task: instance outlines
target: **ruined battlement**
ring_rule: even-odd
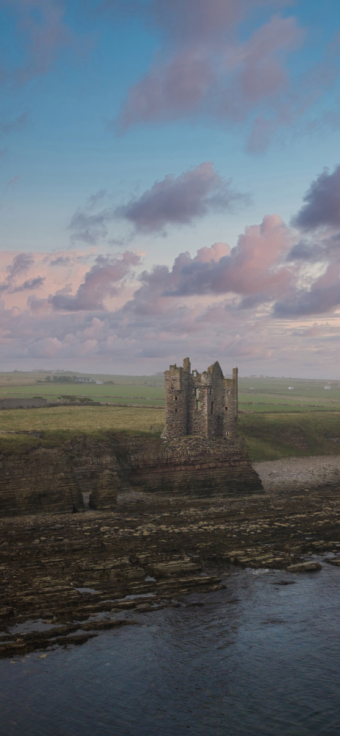
[[[185,357],[182,368],[172,364],[165,373],[165,390],[166,424],[163,437],[167,439],[176,439],[188,435],[199,436],[209,438],[226,438],[235,434],[237,429],[238,403],[238,368],[233,368],[233,378],[225,379],[220,366],[217,361],[201,374],[196,370],[191,371],[190,359]]]

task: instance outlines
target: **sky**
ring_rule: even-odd
[[[188,356],[200,372],[217,359],[226,375],[237,365],[241,374],[339,379],[340,351],[340,10],[337,0],[95,0],[0,0],[0,370],[60,369],[98,373],[153,374]]]

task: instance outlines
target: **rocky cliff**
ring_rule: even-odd
[[[152,439],[148,443],[138,438],[133,438],[129,444],[126,462],[120,464],[126,468],[126,477],[131,487],[153,493],[162,494],[174,494],[199,496],[220,495],[225,496],[263,492],[262,484],[257,474],[253,469],[243,441],[235,436],[233,440],[216,438],[212,439],[188,436],[180,439],[167,441]]]
[[[261,481],[252,467],[243,443],[238,437],[231,440],[186,437],[179,440],[165,441],[153,436],[131,436],[115,433],[107,433],[97,440],[90,436],[81,436],[66,442],[59,442],[58,447],[50,447],[38,446],[19,452],[4,451],[0,456],[0,512],[2,516],[26,514],[67,512],[84,510],[88,506],[93,509],[112,510],[115,506],[118,493],[132,490],[159,495],[203,496],[218,495],[225,496],[263,492]]]

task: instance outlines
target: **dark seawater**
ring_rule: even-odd
[[[260,573],[248,570],[234,573],[227,580],[227,589],[217,593],[189,596],[186,603],[203,601],[204,607],[184,607],[145,614],[129,614],[131,618],[140,620],[142,624],[104,633],[80,647],[50,652],[44,659],[37,653],[0,662],[0,733],[9,736],[181,736],[188,733],[209,736],[338,736],[340,732],[340,569],[326,564],[321,572],[293,576],[283,572]],[[295,585],[280,586],[272,583],[291,579],[297,580]]]

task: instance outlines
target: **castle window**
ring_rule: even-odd
[[[227,393],[227,395],[230,395],[230,390],[228,390]]]
[[[211,395],[212,391],[210,387],[209,391],[209,395]]]
[[[228,407],[226,405],[225,410],[228,411]]]
[[[175,400],[176,402],[178,397],[176,396],[175,396]]]
[[[175,413],[177,413],[177,408],[175,408]]]
[[[212,400],[211,405],[211,416],[213,413],[214,402]]]
[[[196,387],[195,392],[196,399],[199,399],[199,388],[198,390]]]
[[[199,402],[197,399],[196,404],[196,409],[199,410],[200,410],[201,406],[200,400]]]

